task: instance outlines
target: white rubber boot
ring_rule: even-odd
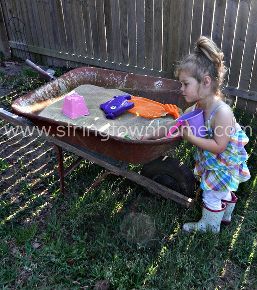
[[[197,222],[183,224],[183,230],[187,232],[198,231],[204,232],[209,231],[210,231],[214,233],[219,233],[220,231],[220,227],[221,221],[223,217],[226,206],[226,204],[224,203],[221,210],[212,210],[203,205],[202,212],[202,218]]]
[[[236,195],[232,192],[231,191],[232,199],[231,201],[222,200],[222,202],[225,202],[226,204],[227,205],[221,222],[225,225],[229,225],[231,222],[231,217],[235,207],[236,203],[238,199]]]

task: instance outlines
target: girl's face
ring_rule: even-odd
[[[189,73],[185,71],[181,71],[179,74],[179,81],[180,81],[182,85],[181,90],[182,94],[186,101],[186,102],[191,103],[199,101],[201,98],[202,85],[198,82],[195,78],[191,77]]]

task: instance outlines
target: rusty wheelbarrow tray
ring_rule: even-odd
[[[128,140],[120,137],[112,136],[105,142],[101,142],[102,136],[94,130],[88,128],[87,135],[82,129],[77,128],[75,135],[69,136],[68,132],[68,128],[61,137],[57,137],[57,128],[60,124],[65,127],[66,123],[61,123],[38,115],[45,107],[52,103],[55,99],[81,85],[90,84],[107,88],[116,88],[127,92],[131,94],[143,96],[160,102],[177,104],[180,108],[185,108],[185,104],[183,100],[180,96],[180,83],[174,80],[134,74],[118,71],[89,67],[74,69],[55,80],[45,85],[40,88],[21,97],[14,101],[12,105],[12,110],[18,115],[14,115],[3,110],[0,111],[0,116],[11,123],[26,126],[36,126],[40,128],[44,127],[49,129],[46,139],[56,145],[58,151],[59,165],[59,171],[61,179],[61,189],[63,190],[65,173],[64,172],[62,158],[62,148],[74,153],[81,157],[94,162],[115,174],[123,176],[139,184],[144,186],[153,192],[157,192],[164,197],[171,199],[185,206],[190,206],[193,200],[146,177],[127,169],[129,163],[138,164],[145,164],[163,155],[179,142],[179,138],[160,140],[148,140],[144,141],[136,140]],[[66,173],[70,172],[78,163],[77,161]]]

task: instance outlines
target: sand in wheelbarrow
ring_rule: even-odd
[[[40,112],[38,116],[49,118],[56,121],[66,122],[73,126],[80,127],[84,127],[98,131],[106,135],[119,137],[129,139],[137,140],[147,133],[149,134],[153,133],[156,128],[162,126],[169,127],[176,122],[169,116],[153,119],[146,119],[127,112],[124,113],[113,120],[107,119],[103,111],[98,107],[103,103],[109,100],[114,96],[121,95],[127,95],[127,93],[117,89],[109,89],[102,87],[91,85],[81,85],[69,93],[75,92],[83,96],[90,113],[88,116],[84,116],[73,120],[64,115],[61,110],[63,103],[66,94]]]

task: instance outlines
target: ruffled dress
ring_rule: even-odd
[[[238,123],[236,129],[231,135],[231,137],[226,149],[222,153],[216,154],[209,152],[209,151],[198,148],[194,156],[196,162],[194,172],[201,182],[201,189],[205,191],[210,190],[223,192],[226,191],[236,191],[240,183],[247,181],[251,176],[247,164],[248,155],[244,147],[248,143],[249,139]],[[211,113],[210,119],[206,121],[207,133],[207,138],[213,138],[213,131],[210,125],[212,117],[214,116],[219,107],[215,111]]]

